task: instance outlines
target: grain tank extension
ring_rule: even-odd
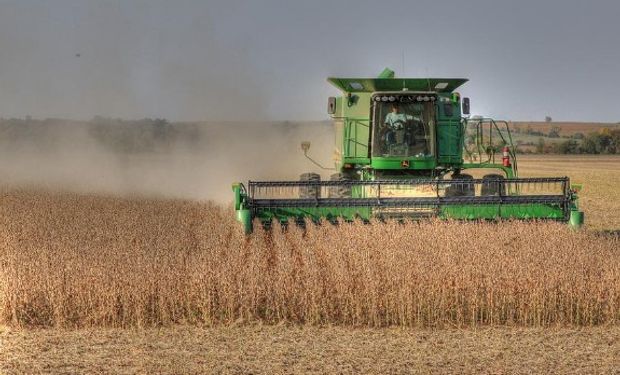
[[[328,78],[329,82],[341,91],[341,95],[328,99],[328,111],[334,122],[336,137],[336,153],[335,168],[329,180],[322,180],[320,175],[311,171],[301,174],[299,181],[253,181],[233,184],[237,217],[247,232],[251,232],[256,219],[267,226],[275,220],[285,223],[290,221],[323,220],[415,219],[434,217],[469,220],[541,219],[567,222],[576,227],[583,223],[583,215],[577,204],[577,186],[571,186],[568,177],[518,178],[517,161],[508,122],[469,116],[469,98],[462,98],[455,90],[468,80],[455,78],[396,78],[393,71],[385,69],[378,78]],[[301,147],[307,155],[311,144],[304,142]]]

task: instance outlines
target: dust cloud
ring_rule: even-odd
[[[252,180],[297,179],[300,173],[312,171],[326,174],[304,157],[300,147],[302,141],[312,141],[310,154],[325,166],[334,166],[332,157],[334,146],[333,128],[329,122],[265,122],[259,123],[239,122],[167,123],[165,132],[156,137],[150,132],[141,132],[139,124],[117,120],[113,125],[94,126],[93,121],[85,122],[54,120],[2,120],[0,124],[0,185],[12,188],[29,188],[120,196],[170,197],[197,200],[210,200],[225,204],[232,200],[231,183]]]

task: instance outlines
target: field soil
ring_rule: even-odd
[[[178,259],[167,251],[199,248],[215,242],[233,244],[240,238],[221,229],[217,222],[232,223],[225,210],[217,210],[209,204],[180,201],[120,200],[90,196],[63,195],[61,200],[56,193],[4,193],[0,210],[4,266],[0,297],[4,326],[0,331],[0,371],[7,373],[468,373],[615,373],[620,366],[620,331],[616,301],[619,295],[620,157],[574,157],[538,156],[519,159],[521,176],[566,176],[584,185],[580,198],[588,223],[583,233],[573,233],[556,225],[548,225],[548,239],[541,237],[545,231],[519,226],[520,231],[509,235],[510,227],[496,227],[501,239],[494,247],[491,229],[484,229],[456,243],[447,229],[437,228],[438,240],[432,244],[442,251],[476,245],[493,252],[475,257],[466,252],[434,258],[414,243],[409,245],[412,251],[421,251],[429,267],[438,262],[451,267],[436,267],[423,282],[434,283],[424,300],[432,304],[436,296],[441,296],[436,309],[429,305],[428,315],[413,315],[385,302],[399,301],[398,286],[390,276],[423,270],[398,266],[407,259],[407,252],[376,253],[372,246],[365,252],[345,252],[352,262],[342,265],[335,256],[318,259],[331,267],[322,275],[320,264],[307,263],[311,278],[288,278],[298,265],[283,269],[283,278],[271,277],[265,285],[257,275],[274,264],[260,255],[265,250],[244,252],[233,264],[250,265],[239,269],[226,269],[225,253],[214,260],[191,251]],[[357,238],[351,227],[343,232],[351,244],[336,239],[336,229],[325,229],[329,237],[321,242],[344,249],[379,235],[368,228],[368,238]],[[450,287],[444,283],[462,276],[474,283],[458,293],[465,298],[451,300]],[[478,298],[481,315],[458,315],[469,298]],[[281,239],[280,250],[292,244],[303,251],[303,244],[295,236]],[[303,311],[314,313],[315,324],[297,324]],[[507,316],[496,298],[517,302]],[[397,278],[417,294],[427,290]],[[232,304],[217,311],[214,307],[226,297]],[[358,279],[329,278],[348,274],[353,269]],[[214,279],[220,287],[199,292]],[[403,238],[403,233],[389,232],[391,240]],[[271,317],[271,325],[255,322],[260,318]],[[521,236],[535,233],[533,243]],[[511,285],[515,271],[523,276]],[[334,286],[341,294],[324,292]],[[283,293],[266,299],[274,289]],[[292,300],[288,297],[303,295],[308,299]],[[420,300],[403,300],[415,307]],[[153,290],[163,297],[152,301]],[[344,316],[353,319],[336,325]],[[276,307],[270,314],[262,306]],[[347,315],[323,315],[329,311]],[[255,238],[251,244],[266,244]],[[204,212],[213,208],[215,217]],[[321,323],[323,316],[333,319]],[[204,266],[210,273],[199,272]]]
[[[4,373],[47,373],[70,374],[82,373],[147,374],[162,373],[179,374],[220,373],[247,374],[272,374],[289,373],[312,374],[354,374],[363,373],[386,374],[427,374],[431,373],[510,374],[554,373],[559,374],[613,374],[620,368],[620,327],[597,327],[585,329],[554,328],[530,329],[504,327],[473,330],[451,329],[442,330],[380,329],[359,329],[328,327],[284,326],[248,326],[213,328],[180,327],[140,330],[109,329],[105,330],[6,330],[0,334],[0,370]]]

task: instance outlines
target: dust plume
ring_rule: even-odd
[[[232,182],[265,179],[297,179],[300,173],[311,171],[322,172],[303,156],[299,146],[301,141],[312,141],[311,154],[324,165],[333,166],[332,156],[334,144],[332,126],[327,122],[272,122],[252,123],[230,122],[188,123],[169,123],[164,120],[151,120],[127,121],[99,118],[87,122],[56,120],[1,120],[0,125],[0,175],[1,185],[16,187],[29,187],[76,192],[111,194],[119,196],[154,196],[208,200],[224,203],[231,199],[230,186]]]

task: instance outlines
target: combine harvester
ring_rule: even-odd
[[[251,233],[255,219],[268,226],[275,220],[285,224],[292,220],[302,223],[307,219],[315,221],[355,220],[424,218],[435,217],[450,219],[479,220],[514,219],[532,220],[541,219],[567,222],[576,228],[583,224],[584,216],[577,206],[577,186],[571,186],[568,177],[518,178],[516,157],[508,122],[478,117],[470,118],[470,98],[462,98],[455,90],[465,83],[467,79],[415,78],[395,78],[393,70],[385,69],[378,78],[328,78],[329,82],[342,91],[342,96],[328,98],[328,112],[334,121],[336,136],[336,168],[329,181],[322,181],[318,173],[303,173],[299,181],[250,181],[247,186],[240,183],[233,184],[237,217],[247,233]],[[307,155],[311,143],[303,142],[301,146],[306,156],[319,167],[324,168]],[[473,172],[484,175],[480,178],[473,178]]]

